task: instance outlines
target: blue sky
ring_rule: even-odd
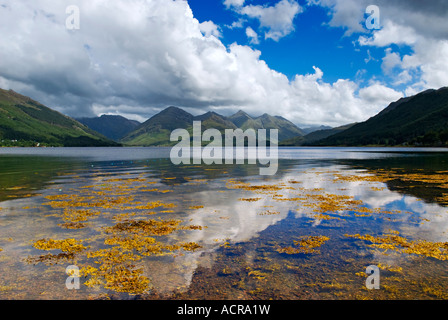
[[[341,78],[359,81],[366,81],[373,76],[384,79],[381,70],[381,55],[384,50],[364,47],[355,44],[360,34],[345,35],[345,28],[327,26],[330,20],[329,9],[318,6],[307,6],[306,1],[296,1],[305,9],[294,18],[294,31],[277,41],[261,38],[259,44],[251,44],[245,32],[247,26],[258,31],[260,24],[256,19],[247,19],[242,28],[230,28],[226,27],[239,19],[240,15],[229,9],[220,1],[187,0],[195,16],[201,22],[211,20],[220,27],[222,36],[221,40],[224,44],[229,45],[234,42],[250,46],[261,51],[261,59],[265,60],[271,68],[284,74],[291,78],[297,74],[313,73],[313,66],[319,67],[324,73],[323,80],[327,82],[334,82]],[[254,5],[271,6],[280,1],[272,1],[252,0],[244,3]],[[365,34],[373,33],[365,28]],[[363,12],[359,12],[361,16],[368,17]],[[366,62],[370,54],[373,59]]]
[[[302,7],[302,11],[294,18],[294,31],[277,41],[270,39],[264,39],[260,34],[260,42],[256,44],[251,43],[245,32],[246,28],[250,27],[254,30],[260,29],[260,22],[256,19],[246,18],[242,28],[229,28],[228,26],[243,16],[226,7],[222,1],[187,0],[198,22],[211,21],[218,25],[221,33],[220,40],[227,46],[234,42],[248,46],[261,51],[261,59],[267,62],[269,67],[284,74],[291,79],[297,74],[313,73],[313,66],[319,67],[324,73],[322,80],[332,83],[340,79],[350,79],[362,85],[373,79],[380,81],[401,91],[406,87],[402,85],[394,85],[393,77],[382,73],[382,59],[384,55],[384,48],[368,47],[356,44],[360,34],[371,36],[378,30],[368,30],[363,23],[370,16],[363,11],[359,11],[360,26],[363,31],[347,34],[347,28],[330,26],[331,14],[331,8],[314,5],[308,5],[306,1],[295,1]],[[250,5],[267,7],[274,6],[280,0],[247,0],[244,5]],[[413,49],[406,45],[392,45],[394,52],[398,52],[401,56],[411,54]]]
[[[370,30],[365,25],[370,15],[365,13],[372,0],[116,0],[112,1],[62,0],[55,2],[44,0],[22,1],[0,0],[0,88],[15,90],[71,117],[90,117],[105,114],[118,114],[133,119],[144,121],[168,106],[175,105],[197,115],[211,110],[227,116],[241,109],[254,116],[266,113],[282,116],[303,127],[317,125],[337,126],[366,120],[400,98],[431,88],[437,89],[448,84],[448,1],[394,0],[375,0],[379,17],[379,28]],[[67,28],[67,9],[70,5],[79,8],[80,28]]]

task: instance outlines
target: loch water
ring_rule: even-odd
[[[300,300],[308,299],[448,299],[448,150],[435,148],[301,148],[279,148],[278,170],[274,176],[261,176],[258,164],[189,164],[175,165],[169,160],[170,148],[0,148],[0,299],[276,299]],[[367,289],[367,266],[378,266],[379,289]],[[78,273],[67,273],[67,266],[74,266]]]

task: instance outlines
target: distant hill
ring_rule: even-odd
[[[0,89],[0,146],[64,146],[68,147],[79,146],[114,146],[119,145],[75,120],[47,107],[32,99],[10,90],[6,90]]]
[[[422,146],[446,146],[448,139],[448,88],[444,87],[437,90],[427,90],[416,95],[400,99],[392,103],[380,113],[364,122],[356,124],[348,129],[324,139],[317,141],[315,145],[336,146],[334,145],[353,146],[378,145],[389,146],[403,145]]]
[[[332,136],[336,134],[344,131],[350,128],[356,124],[357,123],[353,123],[345,125],[329,129],[325,129],[314,131],[310,133],[305,136],[307,144],[312,143],[319,140]]]
[[[130,120],[124,117],[117,115],[101,115],[100,117],[90,118],[77,118],[76,120],[97,132],[112,140],[118,141],[138,126],[140,122],[134,120]]]
[[[300,136],[289,139],[283,141],[278,145],[283,146],[302,146],[313,145],[317,141],[321,140],[334,135],[348,129],[356,124],[354,122],[353,124],[349,124],[342,126],[333,128],[314,131],[304,136]]]
[[[321,126],[316,126],[304,128],[302,128],[302,130],[304,133],[306,135],[316,131],[332,129],[332,127],[324,125],[319,125]]]
[[[193,121],[200,119],[203,131],[210,128],[214,128],[220,130],[223,134],[225,129],[235,129],[240,128],[245,131],[250,128],[255,129],[279,129],[279,141],[304,134],[301,130],[291,122],[279,116],[271,116],[267,114],[254,118],[242,111],[239,111],[230,117],[226,117],[214,112],[208,112],[202,115],[194,116],[187,112],[179,108],[171,106],[150,118],[124,137],[121,141],[123,144],[133,146],[169,146],[178,143],[169,141],[171,132],[175,129],[182,128],[188,130],[191,134]]]

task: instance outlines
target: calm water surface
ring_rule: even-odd
[[[169,148],[0,148],[0,299],[315,299],[448,299],[448,152],[442,149],[369,148],[279,148],[279,169],[275,176],[260,176],[258,165],[174,165],[169,161]],[[367,290],[365,268],[370,265],[380,266],[380,290]],[[68,290],[66,268],[72,264],[80,270],[80,289]]]

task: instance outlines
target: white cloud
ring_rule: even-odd
[[[202,33],[207,37],[214,36],[218,38],[219,38],[222,36],[218,26],[213,22],[211,21],[205,21],[201,23],[200,23],[199,27]]]
[[[364,103],[375,105],[383,105],[388,104],[392,101],[396,101],[402,97],[402,94],[394,90],[379,83],[374,83],[369,86],[359,90],[359,96]]]
[[[250,27],[247,27],[246,30],[246,35],[249,39],[251,44],[259,44],[258,34]]]
[[[242,109],[253,115],[265,113],[281,115],[297,123],[339,125],[356,121],[362,121],[378,112],[401,94],[376,85],[371,88],[359,88],[355,82],[342,79],[329,84],[323,80],[323,71],[316,66],[311,74],[297,76],[291,81],[287,76],[272,69],[260,58],[262,52],[235,43],[227,47],[215,36],[218,28],[213,22],[200,24],[195,18],[186,1],[148,0],[121,0],[111,1],[67,0],[63,1],[37,0],[26,2],[3,0],[4,5],[0,7],[0,84],[5,88],[12,88],[70,116],[88,116],[101,113],[125,114],[141,120],[171,104],[200,112],[211,108],[224,114]],[[285,8],[296,3],[282,0],[273,12],[264,7],[258,17],[271,32],[287,29],[299,7],[286,15]],[[65,7],[73,4],[79,6],[81,15],[81,30],[67,30],[65,26]],[[410,58],[403,57],[403,64],[412,62]]]
[[[375,32],[372,37],[368,37],[362,36],[359,39],[359,43],[362,45],[383,47],[387,46],[391,44],[401,44],[412,45],[417,42],[418,38],[412,27],[407,26],[399,25],[393,22],[394,21],[387,20],[381,30]]]
[[[409,83],[413,78],[409,71],[408,70],[404,70],[398,74],[394,83],[394,85],[399,85]]]
[[[303,76],[297,75],[292,83],[294,99],[288,112],[296,118],[301,118],[320,119],[312,124],[325,123],[329,125],[335,126],[342,123],[357,122],[363,121],[379,112],[392,101],[395,101],[402,97],[401,93],[377,83],[375,83],[367,87],[359,88],[357,84],[352,81],[340,79],[333,84],[322,82],[323,72],[318,68],[314,67],[315,73]]]
[[[372,33],[364,27],[366,18],[365,12],[368,5],[374,4],[380,9],[380,13],[381,28],[387,27],[406,28],[412,28],[417,34],[437,39],[444,39],[448,38],[448,2],[443,0],[437,1],[403,0],[376,0],[373,4],[371,0],[307,0],[308,5],[317,5],[330,9],[330,20],[329,25],[333,27],[339,27],[346,28],[348,34],[359,33]],[[394,41],[401,41],[401,39],[397,39]]]
[[[395,52],[394,51],[393,53],[391,48],[387,48],[385,51],[386,53],[385,57],[383,57],[381,66],[384,73],[387,74],[391,74],[394,68],[398,66],[401,66],[402,62],[401,58],[399,54]]]
[[[224,0],[224,4],[227,8],[232,7],[240,7],[244,5],[245,0]]]
[[[276,41],[289,34],[295,29],[293,21],[297,14],[301,13],[303,9],[295,0],[282,0],[273,6],[249,5],[242,7],[239,11],[240,13],[249,17],[259,19],[261,28],[266,28],[265,37],[266,39],[270,38]]]
[[[366,29],[364,25],[364,16],[365,8],[370,4],[370,0],[309,0],[308,5],[319,5],[330,9],[330,26],[346,28],[348,34],[361,33],[358,39],[358,44],[365,46],[372,46],[385,49],[382,64],[382,68],[385,73],[392,77],[392,85],[408,84],[406,91],[407,96],[429,88],[439,88],[443,86],[448,86],[448,1],[433,1],[377,0],[375,4],[380,8],[381,29],[372,31]],[[412,52],[401,57],[390,49],[390,45],[398,45],[400,49],[405,46],[410,48]]]
[[[448,40],[442,40],[436,41],[429,39],[423,40],[415,46],[415,53],[406,60],[410,66],[414,65],[419,62],[421,63],[418,66],[422,73],[421,78],[424,88],[438,88],[444,86],[448,86]]]
[[[234,29],[241,28],[243,27],[245,22],[246,22],[246,20],[242,18],[240,18],[236,21],[232,22],[232,24],[230,25],[226,25],[227,28]]]
[[[364,60],[366,64],[370,62],[371,61],[378,61],[371,55],[370,50],[367,50],[367,53],[368,57],[364,59]]]
[[[394,84],[398,85],[409,82],[412,74],[417,75],[416,79],[412,85],[415,90],[408,91],[413,93],[430,88],[439,88],[444,86],[448,86],[448,40],[431,38],[425,35],[415,33],[412,28],[404,26],[397,26],[390,22],[386,22],[386,27],[379,31],[369,38],[360,37],[360,44],[368,46],[385,47],[385,54],[382,64],[382,68],[385,73],[391,75],[395,69],[396,78]],[[411,47],[413,52],[406,55],[401,59],[399,54],[391,51],[390,44],[395,44],[400,45],[405,44]]]
[[[366,6],[365,6],[358,0],[309,0],[307,5],[319,5],[325,7],[330,8],[331,12],[331,19],[328,24],[329,26],[334,27],[342,27],[347,29],[346,33],[349,35],[355,32],[362,32],[364,29],[363,23],[364,14]]]

